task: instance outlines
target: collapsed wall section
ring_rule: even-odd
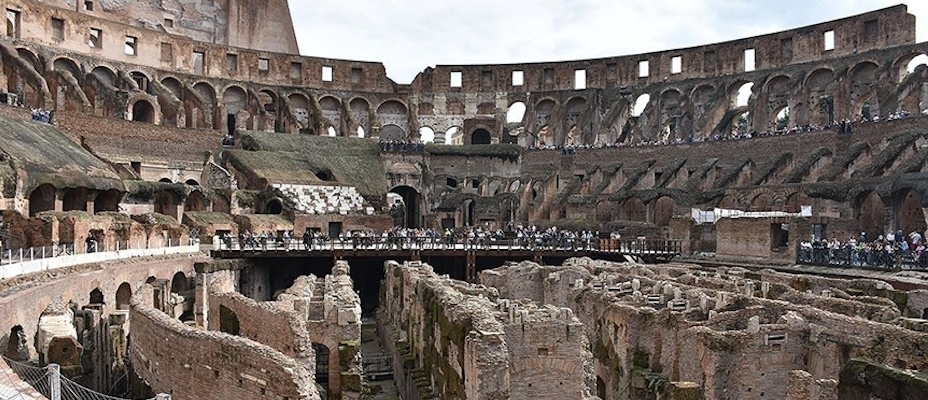
[[[150,306],[153,293],[151,287],[146,285],[133,296],[130,312],[133,332],[129,355],[136,372],[154,391],[169,393],[177,400],[220,400],[258,398],[299,399],[321,399],[313,383],[313,373],[300,362],[266,345],[241,337],[189,327]]]

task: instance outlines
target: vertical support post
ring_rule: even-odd
[[[467,251],[466,257],[465,274],[466,281],[473,283],[476,283],[477,279],[476,262],[476,251]]]
[[[49,364],[47,367],[48,371],[49,387],[49,394],[50,392],[49,400],[61,400],[61,392],[60,367],[58,364]]]

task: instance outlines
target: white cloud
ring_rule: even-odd
[[[391,78],[400,83],[408,83],[424,68],[438,64],[491,64],[595,58],[673,49],[753,36],[840,18],[896,4],[892,1],[840,0],[814,3],[791,0],[775,2],[758,2],[747,0],[655,0],[631,2],[624,0],[473,0],[466,2],[452,2],[421,0],[385,0],[319,1],[291,0],[290,7],[301,51],[305,55],[383,62]],[[928,1],[909,5],[909,12],[926,17],[919,24],[919,40],[923,40],[928,16]]]

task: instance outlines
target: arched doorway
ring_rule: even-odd
[[[205,198],[200,191],[192,191],[187,197],[184,204],[184,211],[205,211],[207,207],[207,202]]]
[[[105,212],[113,212],[118,211],[119,203],[122,197],[120,192],[114,189],[112,189],[105,192],[98,194],[94,201],[94,213]]]
[[[917,192],[910,190],[906,190],[897,194],[896,199],[896,206],[894,211],[896,228],[906,234],[914,231],[922,233],[926,228],[926,222],[921,203],[921,197]]]
[[[465,226],[473,226],[475,221],[476,203],[473,199],[465,200],[462,206],[463,216],[462,220]]]
[[[673,213],[674,203],[672,198],[665,196],[659,198],[654,202],[653,209],[653,222],[659,227],[665,227],[669,226]]]
[[[471,145],[476,145],[491,144],[491,135],[489,131],[485,129],[481,128],[474,131],[471,135]]]
[[[409,186],[398,186],[390,190],[391,193],[395,193],[401,196],[403,200],[403,210],[401,210],[404,215],[402,221],[407,228],[419,228],[419,213],[420,193],[415,189]]]
[[[390,124],[383,127],[380,132],[379,137],[381,141],[404,141],[407,139],[405,131],[397,125]]]
[[[869,239],[874,239],[879,235],[884,234],[884,204],[881,198],[875,192],[867,192],[858,196],[857,203],[857,217],[859,224],[859,229],[867,234]]]
[[[89,303],[87,304],[94,305],[101,305],[105,304],[103,292],[99,288],[95,288],[90,292],[89,297]]]
[[[132,292],[131,286],[128,282],[123,282],[118,288],[115,295],[116,301],[116,310],[128,310],[130,307],[130,303]]]
[[[134,103],[132,110],[132,116],[131,120],[138,122],[154,123],[155,119],[155,112],[154,108],[151,103],[145,100],[139,100]]]
[[[56,188],[49,184],[43,184],[33,190],[29,197],[29,213],[30,217],[34,217],[37,214],[44,211],[51,211],[55,209],[56,192],[57,192]]]
[[[330,351],[324,344],[318,343],[312,343],[312,347],[314,351],[316,362],[316,370],[315,374],[316,384],[320,386],[324,389],[326,395],[325,398],[328,398],[331,393],[330,391],[329,376],[329,365]]]
[[[173,194],[169,192],[160,192],[155,195],[154,200],[154,212],[173,217],[174,219],[178,218],[177,202]]]
[[[176,272],[172,278],[171,285],[171,293],[182,294],[189,290],[189,282],[187,276],[182,272]]]

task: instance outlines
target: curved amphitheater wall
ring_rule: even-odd
[[[181,272],[188,278],[193,276],[195,262],[207,261],[204,256],[184,257],[166,257],[125,260],[74,267],[59,271],[53,271],[19,277],[8,280],[0,291],[0,327],[3,339],[7,337],[12,327],[20,324],[26,333],[30,354],[35,355],[34,339],[37,329],[39,318],[48,305],[59,298],[65,303],[73,301],[80,307],[88,304],[91,291],[98,289],[103,293],[105,305],[102,311],[105,316],[117,310],[115,297],[118,287],[126,281],[131,285],[133,295],[151,277],[170,281],[176,273]]]

